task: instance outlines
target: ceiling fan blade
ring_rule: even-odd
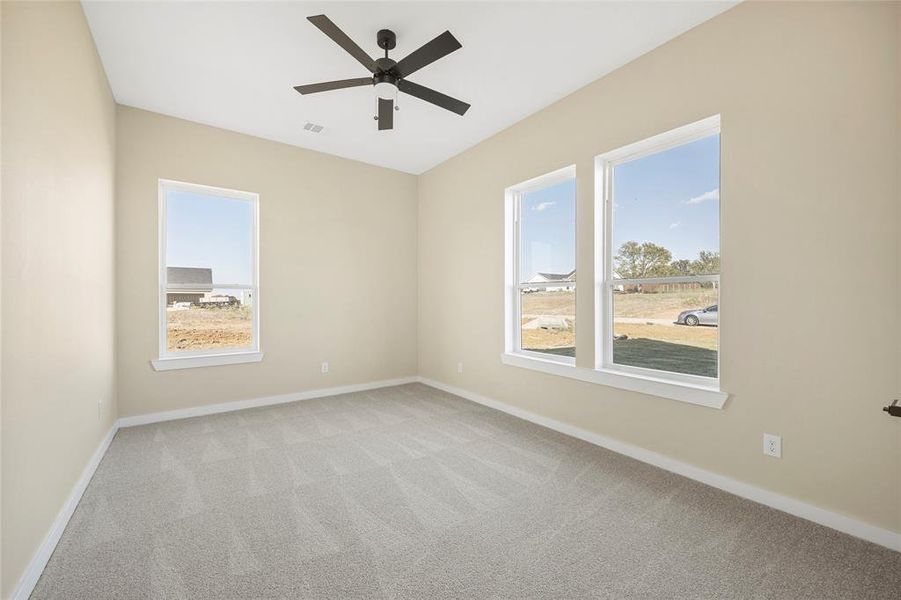
[[[398,82],[398,89],[405,93],[416,97],[462,116],[470,108],[470,104],[464,102],[423,86],[414,83],[407,80],[402,80]]]
[[[302,94],[309,94],[327,91],[367,85],[372,85],[374,80],[370,77],[358,78],[325,82],[305,85],[295,86],[294,89]]]
[[[400,61],[394,66],[393,70],[399,78],[403,78],[462,47],[460,43],[448,30],[441,34],[429,42],[425,44]]]
[[[387,99],[379,98],[378,103],[378,130],[388,130],[393,129],[393,112],[394,114],[393,100]]]
[[[347,88],[372,85],[373,81],[371,77],[366,77],[362,78],[357,78],[324,82],[312,84],[295,86],[294,89],[302,94],[309,94]]]
[[[371,72],[376,73],[377,69],[375,61],[364,51],[332,21],[325,15],[308,16],[308,20],[350,54],[365,67]]]

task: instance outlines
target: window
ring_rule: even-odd
[[[160,222],[159,327],[159,360],[153,361],[153,366],[158,370],[260,361],[262,357],[259,351],[258,236],[258,194],[162,180],[159,184]]]
[[[507,189],[508,225],[508,267],[507,283],[508,351],[574,365],[576,316],[575,305],[576,276],[575,261],[576,206],[575,167],[569,167]]]
[[[719,117],[714,117],[600,156],[597,160],[598,208],[598,270],[599,334],[595,344],[600,369],[667,379],[718,388],[719,364],[720,222],[720,156]]]
[[[505,347],[500,360],[507,365],[714,408],[722,408],[729,396],[719,386],[720,224],[720,118],[715,116],[596,157],[594,223],[583,221],[579,226],[593,228],[595,260],[588,284],[595,289],[594,321],[595,363],[591,366],[576,366],[576,168],[570,166],[505,189]]]

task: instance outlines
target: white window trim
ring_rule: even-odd
[[[728,397],[727,393],[706,387],[693,385],[689,383],[678,383],[652,376],[658,371],[651,371],[647,374],[630,373],[600,369],[590,369],[562,363],[542,357],[525,356],[519,353],[503,352],[501,356],[502,364],[527,369],[576,380],[684,402],[701,406],[718,409],[722,408]]]
[[[526,193],[532,192],[576,178],[576,168],[574,164],[509,187],[505,191],[505,304],[507,316],[505,320],[505,353],[521,357],[527,360],[534,360],[575,367],[575,357],[557,356],[521,349],[521,317],[520,290],[526,287],[531,288],[556,287],[560,284],[524,284],[519,281],[520,268],[520,199]],[[577,286],[579,282],[573,282],[573,289]]]
[[[255,193],[164,179],[159,179],[158,184],[159,253],[158,262],[158,358],[150,361],[155,371],[159,371],[258,362],[263,358],[260,343],[259,244],[259,195]],[[166,244],[167,237],[166,191],[175,190],[247,201],[251,203],[252,227],[251,252],[252,276],[252,284],[222,284],[213,282],[214,288],[251,289],[253,300],[252,323],[252,336],[253,344],[251,348],[224,349],[212,351],[205,350],[182,352],[169,352],[167,346],[166,292],[167,288]]]
[[[610,235],[606,228],[609,219],[602,207],[607,205],[605,191],[607,184],[602,167],[605,161],[625,162],[719,133],[721,120],[718,115],[597,156],[595,163],[595,273],[595,328],[594,337],[597,366],[593,368],[576,367],[574,359],[520,350],[520,319],[518,268],[518,195],[576,177],[575,166],[570,166],[505,189],[505,349],[500,357],[503,364],[591,383],[684,402],[710,408],[721,409],[728,398],[728,393],[720,389],[719,379],[677,374],[626,366],[611,368],[604,364],[604,341],[607,337],[601,330],[611,331],[610,338],[612,346],[612,324],[604,327],[606,302],[604,293],[607,255],[604,244]],[[686,277],[690,281],[719,279],[719,276]],[[643,283],[654,283],[656,279],[646,279]],[[664,278],[671,283],[679,278]]]
[[[263,353],[250,351],[246,351],[220,354],[209,354],[201,356],[191,356],[162,358],[150,361],[155,371],[163,371],[226,365],[258,362],[262,361]]]
[[[702,401],[684,400],[708,406],[721,407],[729,395],[720,389],[721,352],[717,353],[717,377],[713,378],[612,364],[613,331],[612,292],[614,285],[634,283],[657,283],[687,281],[715,281],[719,285],[720,275],[715,275],[617,280],[612,277],[613,249],[608,247],[612,234],[612,171],[615,166],[657,153],[720,133],[720,116],[716,115],[597,156],[595,160],[595,345],[596,371],[609,376],[638,378],[643,381],[654,381],[657,388],[662,384],[692,389],[691,397],[703,396]],[[684,395],[674,390],[674,395]],[[720,316],[723,310],[720,302]]]

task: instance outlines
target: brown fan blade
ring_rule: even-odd
[[[309,94],[327,91],[367,85],[373,85],[373,80],[370,76],[363,78],[358,78],[326,82],[296,86],[293,88],[301,94]]]
[[[377,69],[375,61],[364,51],[332,21],[325,15],[308,16],[308,20],[334,41],[371,72],[376,73]]]
[[[462,47],[460,43],[448,30],[441,34],[412,53],[397,63],[392,70],[399,78],[403,78]]]
[[[431,89],[414,83],[407,80],[402,80],[398,82],[398,89],[405,93],[416,97],[462,116],[470,108],[469,104]]]

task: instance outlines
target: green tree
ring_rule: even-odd
[[[672,254],[668,249],[650,242],[639,243],[634,241],[627,241],[621,245],[617,254],[614,258],[614,268],[619,277],[629,279],[667,276],[670,272],[670,264],[672,260]]]
[[[692,260],[684,259],[672,261],[670,267],[671,275],[682,276],[692,275]]]
[[[720,272],[720,256],[719,252],[705,251],[700,251],[698,259],[692,262],[692,274],[700,275],[717,274]]]

